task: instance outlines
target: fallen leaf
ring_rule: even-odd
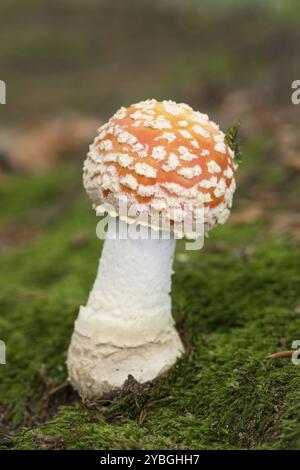
[[[292,357],[292,356],[294,352],[293,350],[289,351],[282,351],[272,354],[266,357],[270,359],[275,359],[285,357]]]
[[[101,123],[98,119],[88,116],[76,116],[72,117],[59,117],[45,120],[36,124],[30,125],[23,128],[1,129],[1,142],[2,146],[0,152],[4,155],[2,167],[4,165],[11,170],[19,172],[37,172],[46,170],[52,167],[58,163],[70,159],[74,160],[74,154],[80,156],[89,143],[92,141],[97,129]]]
[[[37,443],[42,449],[49,450],[62,450],[63,448],[64,441],[64,437],[60,435],[54,435],[46,436],[44,435],[40,432],[35,432],[34,435],[36,439]]]
[[[139,425],[143,425],[144,422],[148,413],[148,408],[146,405],[141,411],[140,415],[139,416]]]

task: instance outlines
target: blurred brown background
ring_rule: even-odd
[[[300,79],[300,0],[0,0],[0,78],[7,84],[7,105],[0,105],[0,337],[7,345],[7,366],[0,366],[0,448],[10,446],[21,449],[109,449],[191,449],[240,449],[249,448],[300,449],[300,401],[299,370],[288,358],[266,359],[270,353],[290,349],[300,330],[299,261],[300,233],[300,105],[291,104],[292,82]],[[81,405],[66,382],[66,353],[79,305],[83,306],[94,279],[102,243],[94,236],[97,219],[82,186],[82,162],[98,127],[118,108],[146,98],[167,99],[186,102],[218,122],[224,131],[239,119],[243,159],[237,174],[237,188],[232,212],[227,224],[212,231],[203,251],[184,251],[178,240],[174,268],[173,307],[174,317],[187,347],[188,355],[159,386],[120,397],[120,402],[90,407]]]
[[[234,217],[253,221],[269,214],[270,208],[291,215],[289,222],[296,233],[300,232],[298,211],[300,158],[299,153],[299,135],[300,107],[291,103],[291,82],[300,78],[299,52],[300,48],[300,3],[295,0],[234,1],[118,0],[27,0],[2,0],[0,8],[0,78],[7,83],[7,104],[0,107],[0,165],[2,178],[9,172],[33,172],[50,169],[62,161],[81,163],[88,144],[94,135],[99,124],[120,106],[151,97],[187,102],[195,108],[208,113],[225,129],[240,118],[245,158],[240,171],[238,208],[245,213]]]

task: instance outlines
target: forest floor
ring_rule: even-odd
[[[272,208],[258,210],[236,192],[236,206],[228,223],[212,232],[201,251],[184,251],[184,242],[178,242],[175,260],[172,297],[174,316],[186,347],[186,354],[170,372],[152,385],[141,386],[129,381],[121,395],[111,401],[83,404],[67,383],[66,354],[78,308],[85,303],[95,275],[102,243],[95,236],[96,219],[81,186],[81,169],[66,167],[43,176],[11,176],[1,185],[0,196],[2,205],[0,238],[1,256],[0,332],[7,345],[7,364],[0,366],[1,423],[0,444],[18,449],[38,448],[91,449],[160,448],[180,449],[193,448],[300,448],[300,382],[299,369],[289,358],[271,359],[266,356],[281,350],[291,350],[292,341],[300,339],[300,271],[299,228],[290,212],[272,214]],[[288,224],[292,227],[287,235],[284,230]],[[285,221],[278,225],[280,218]]]
[[[291,357],[269,358],[272,353],[292,349],[292,343],[300,338],[300,174],[299,107],[290,104],[291,80],[299,77],[299,9],[283,10],[281,18],[251,11],[211,19],[207,12],[183,10],[179,12],[146,7],[147,21],[141,21],[141,1],[120,2],[92,2],[83,12],[65,2],[54,2],[44,7],[41,0],[26,2],[3,0],[1,8],[4,20],[0,33],[0,59],[9,84],[10,98],[5,108],[8,120],[0,129],[0,337],[7,345],[7,365],[0,365],[0,449],[300,449],[300,367],[292,363]],[[195,109],[206,112],[225,129],[240,118],[244,158],[237,175],[237,190],[231,217],[225,225],[212,231],[201,251],[185,251],[183,242],[177,242],[172,291],[173,314],[187,353],[169,372],[154,383],[141,386],[129,379],[121,393],[109,400],[83,403],[67,382],[66,355],[79,306],[85,304],[95,276],[102,245],[95,233],[97,219],[82,188],[81,165],[88,143],[99,123],[118,107],[147,97],[166,98],[189,102]],[[81,113],[78,118],[63,112],[62,107]]]

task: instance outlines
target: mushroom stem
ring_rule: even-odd
[[[171,300],[170,295],[173,258],[176,240],[169,235],[169,239],[158,239],[157,234],[147,227],[140,227],[140,235],[138,239],[116,237],[116,233],[127,233],[128,225],[118,218],[110,220],[107,234],[102,253],[97,276],[86,306],[81,307],[68,353],[68,366],[70,379],[73,385],[84,398],[99,397],[123,385],[130,374],[140,383],[152,380],[172,366],[184,350],[182,343],[175,328],[171,312]]]

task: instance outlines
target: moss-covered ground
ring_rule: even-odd
[[[177,244],[172,295],[174,317],[188,352],[166,376],[154,383],[140,387],[130,379],[122,392],[111,400],[83,404],[67,383],[66,354],[79,306],[85,303],[95,275],[102,244],[94,235],[97,221],[82,187],[80,168],[63,166],[37,176],[4,174],[3,145],[6,126],[0,128],[0,338],[7,345],[7,365],[0,365],[0,449],[223,449],[300,449],[300,367],[293,364],[290,357],[270,359],[269,354],[291,349],[292,342],[300,339],[300,237],[299,108],[291,103],[291,82],[299,77],[300,10],[298,1],[240,2],[189,2],[134,0],[92,0],[79,7],[77,2],[33,0],[2,0],[0,38],[1,78],[9,84],[7,105],[1,107],[3,122],[13,124],[13,145],[18,134],[14,126],[33,123],[45,116],[60,116],[66,113],[93,114],[101,122],[120,106],[151,97],[184,101],[215,119],[224,129],[240,118],[244,144],[244,162],[238,173],[238,188],[231,217],[227,224],[213,230],[202,251],[185,251],[183,241]],[[83,153],[71,150],[69,161],[77,161]],[[224,7],[236,3],[249,5],[245,9]],[[216,6],[215,10],[203,7],[204,3]]]
[[[292,341],[300,338],[300,316],[297,307],[300,303],[300,257],[299,242],[291,238],[267,237],[264,223],[249,224],[229,223],[213,232],[201,251],[185,251],[183,243],[178,242],[172,295],[174,316],[187,348],[186,356],[167,375],[151,386],[141,387],[129,383],[125,391],[114,400],[85,405],[64,385],[67,375],[65,361],[73,325],[80,304],[85,302],[95,274],[101,246],[95,235],[96,219],[81,186],[80,169],[66,168],[42,177],[14,176],[7,179],[1,187],[1,227],[2,247],[7,233],[6,245],[1,257],[0,335],[7,345],[7,364],[0,366],[0,392],[2,432],[2,442],[16,449],[55,447],[68,449],[187,448],[209,449],[266,448],[300,448],[300,369],[288,358],[273,360],[266,357],[277,350],[290,349]]]

